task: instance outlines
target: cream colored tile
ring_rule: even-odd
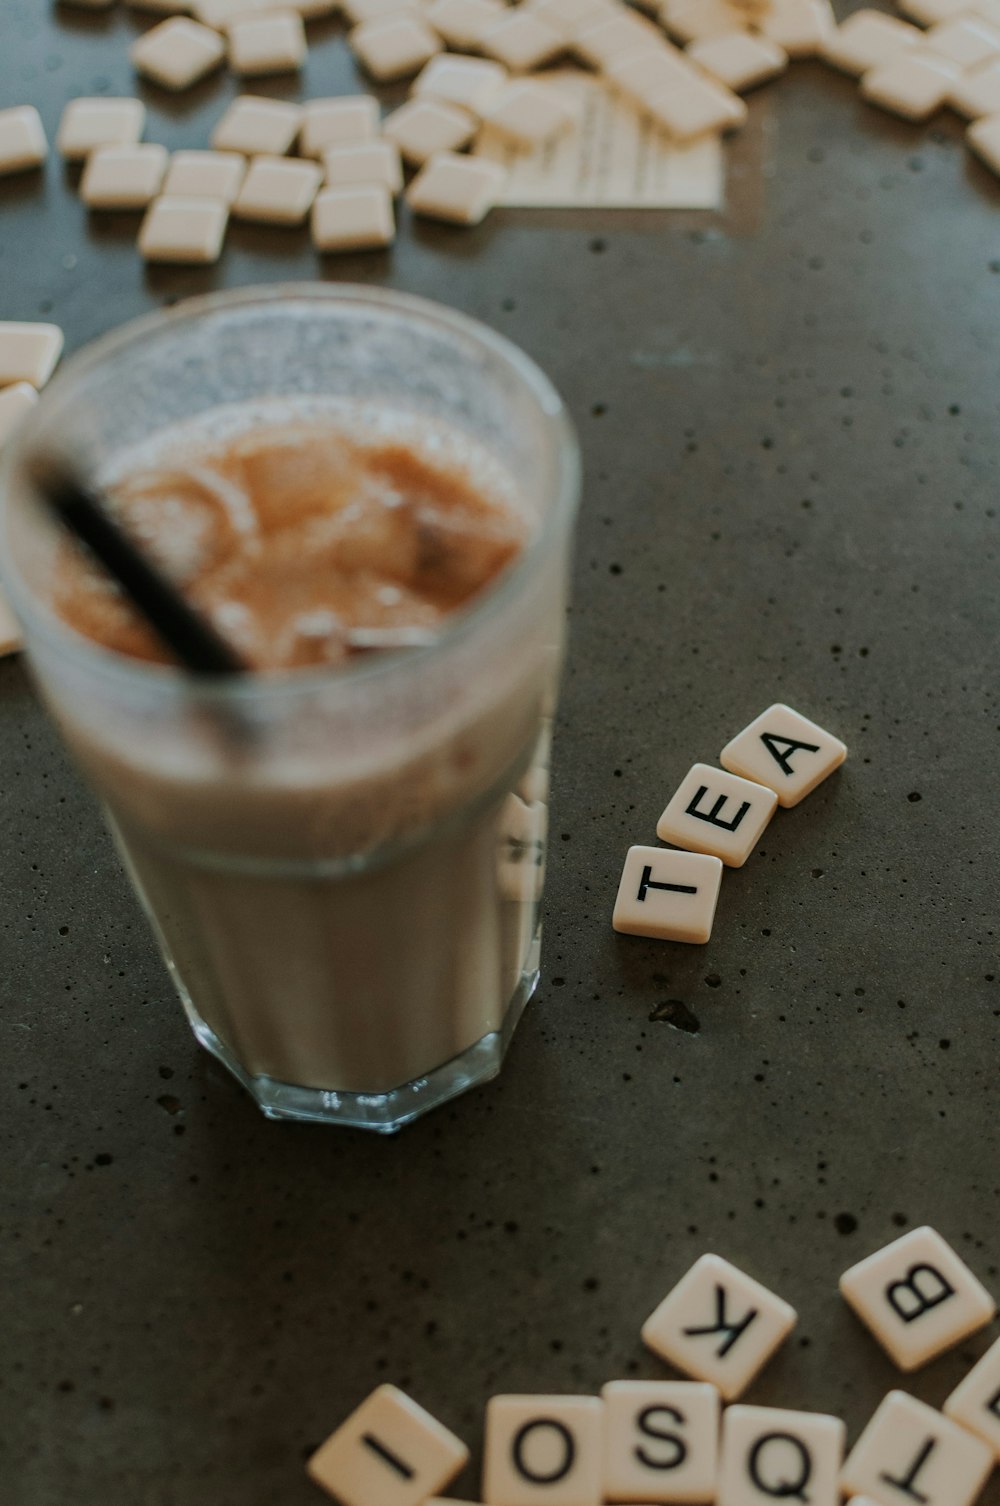
[[[505,7],[500,0],[432,0],[425,12],[427,21],[449,46],[460,51],[478,48],[486,30],[504,14]]]
[[[898,1366],[905,1371],[915,1370],[988,1324],[996,1313],[996,1302],[947,1242],[928,1226],[907,1233],[848,1270],[840,1279],[841,1294]]]
[[[887,1395],[847,1459],[841,1478],[841,1491],[867,1496],[881,1506],[973,1506],[994,1464],[992,1450],[982,1441],[930,1407],[903,1392],[895,1391]]]
[[[963,73],[952,87],[948,102],[956,111],[972,121],[1000,113],[1000,58],[987,63],[984,67]]]
[[[323,158],[325,181],[328,186],[340,186],[360,184],[377,184],[387,188],[393,195],[402,191],[403,177],[399,148],[388,139],[343,146],[335,146],[326,151]]]
[[[923,121],[945,105],[961,71],[958,66],[938,56],[915,49],[870,70],[861,80],[861,92],[869,102],[911,121]]]
[[[67,161],[84,160],[98,146],[134,144],[141,139],[147,113],[142,102],[135,98],[84,97],[71,100],[64,109],[56,137],[56,147]]]
[[[504,86],[485,111],[484,119],[510,141],[525,147],[538,145],[575,128],[579,121],[579,114],[571,108],[566,95],[546,84],[530,79],[517,79]]]
[[[329,147],[351,145],[376,139],[379,133],[380,110],[378,101],[371,95],[356,95],[310,100],[305,103],[300,148],[304,155],[319,159]]]
[[[230,25],[237,20],[275,10],[278,6],[280,0],[193,0],[192,9],[196,20],[221,32],[226,33]]]
[[[623,8],[621,12],[582,26],[576,33],[573,40],[573,51],[582,61],[599,70],[607,67],[619,58],[629,55],[646,54],[660,50],[668,51],[665,41],[648,20],[635,12]]]
[[[738,5],[730,4],[725,0],[673,0],[662,8],[661,15],[668,32],[680,42],[689,43],[726,35],[748,25],[746,14]]]
[[[777,797],[773,790],[705,764],[694,764],[667,805],[657,824],[657,834],[661,841],[670,842],[687,850],[712,854],[729,866],[740,867],[745,863],[777,808]]]
[[[422,166],[438,153],[446,151],[456,152],[469,143],[476,131],[476,121],[468,112],[433,100],[417,99],[409,101],[387,116],[383,124],[383,137],[396,145],[407,162],[416,166]]]
[[[736,1405],[727,1409],[723,1423],[720,1473],[717,1498],[718,1506],[765,1506],[777,1499],[793,1499],[814,1506],[840,1506],[839,1478],[846,1439],[846,1426],[838,1417],[766,1407]]]
[[[19,381],[0,389],[0,450],[38,400],[37,390],[27,381]]]
[[[217,261],[221,254],[230,207],[220,200],[161,196],[150,205],[140,230],[138,244],[141,255],[148,261],[178,264],[208,264]]]
[[[659,1355],[684,1372],[718,1387],[726,1401],[738,1398],[796,1325],[798,1315],[789,1304],[721,1257],[709,1254],[701,1257],[661,1303],[642,1327],[642,1340]]]
[[[229,27],[229,61],[233,71],[242,76],[255,76],[300,70],[306,59],[308,46],[302,18],[297,13],[285,12],[250,17],[236,21]]]
[[[976,0],[897,0],[899,9],[914,21],[925,26],[931,26],[948,19],[976,9]]]
[[[1000,177],[1000,112],[974,121],[967,129],[966,140],[971,149],[987,167]]]
[[[196,150],[181,150],[172,154],[161,191],[165,197],[202,197],[218,199],[229,205],[235,200],[246,172],[247,164],[243,157],[234,153]]]
[[[737,92],[745,91],[776,77],[787,69],[789,58],[783,48],[763,37],[740,31],[694,43],[687,50],[688,57],[729,88]]]
[[[222,64],[226,54],[226,43],[216,30],[184,17],[174,17],[153,28],[134,42],[130,50],[130,58],[137,71],[165,88],[178,91],[188,88]]]
[[[230,104],[211,134],[211,147],[217,151],[239,153],[247,156],[264,155],[283,155],[290,151],[299,133],[303,115],[302,107],[293,103],[249,95],[240,95]]]
[[[479,224],[497,202],[506,180],[506,171],[497,164],[480,158],[472,158],[441,150],[430,158],[410,185],[406,193],[407,204],[418,215],[466,226]]]
[[[414,17],[404,15],[386,20],[361,25],[349,34],[351,45],[365,69],[376,79],[387,82],[416,73],[443,48],[440,39],[424,22]]]
[[[627,1502],[683,1503],[687,1506],[698,1506],[715,1501],[719,1462],[720,1394],[714,1386],[699,1382],[613,1381],[604,1386],[601,1394],[605,1409],[603,1494],[606,1501]]]
[[[790,808],[798,804],[846,760],[847,749],[844,743],[787,705],[776,703],[756,718],[723,748],[719,761],[725,770],[775,790],[780,806]]]
[[[923,34],[918,28],[895,17],[868,9],[864,9],[851,14],[829,38],[822,53],[825,60],[842,71],[858,77],[870,70],[894,59],[903,51],[914,47],[922,42]]]
[[[64,343],[63,331],[55,324],[7,321],[0,323],[0,388],[25,381],[37,390],[43,388],[51,376],[62,352]]]
[[[565,51],[566,41],[565,34],[526,6],[510,8],[506,14],[484,31],[479,44],[483,52],[496,59],[512,72],[530,71],[551,62]]]
[[[992,1450],[996,1461],[1000,1462],[1000,1340],[997,1340],[969,1372],[944,1403],[943,1410],[946,1416],[983,1440]]]
[[[501,64],[489,59],[445,54],[433,57],[414,81],[412,92],[417,98],[430,98],[468,110],[471,114],[482,117],[490,103],[494,100],[508,78],[507,70]]]
[[[650,94],[644,101],[645,110],[679,143],[685,143],[710,134],[718,134],[742,125],[746,121],[747,109],[745,102],[724,86],[706,77],[696,77],[675,83],[659,94]]]
[[[312,234],[314,245],[322,252],[343,252],[383,248],[394,241],[395,231],[392,197],[388,189],[374,184],[325,188],[319,194],[313,207]]]
[[[836,26],[836,20],[829,0],[772,0],[771,6],[755,22],[756,29],[764,36],[781,46],[791,58],[813,57],[821,54],[832,36]]]
[[[40,115],[34,106],[26,105],[0,110],[0,176],[35,168],[46,161],[48,154],[48,143]]]
[[[420,0],[343,0],[343,8],[347,21],[354,26],[404,16],[420,19],[423,13],[423,7]]]
[[[710,938],[722,877],[722,864],[719,859],[704,855],[636,845],[628,849],[613,913],[612,928],[619,933],[693,944],[705,944]]]
[[[1000,56],[1000,31],[984,20],[972,15],[962,15],[931,28],[925,35],[923,44],[933,52],[942,56],[965,70],[979,67],[991,59]]]
[[[99,148],[88,157],[80,185],[80,197],[91,209],[132,210],[146,207],[159,192],[167,167],[169,154],[164,146],[152,144],[138,144],[124,147],[111,146]]]
[[[234,216],[242,220],[276,225],[295,226],[305,222],[323,180],[323,169],[313,161],[278,156],[274,157],[259,156],[252,160],[232,209]]]
[[[598,1506],[601,1500],[603,1404],[596,1396],[497,1395],[487,1403],[484,1448],[483,1500],[489,1506]]]
[[[465,1444],[400,1389],[390,1385],[381,1385],[357,1408],[308,1461],[307,1471],[313,1481],[346,1506],[419,1506],[429,1496],[437,1494],[458,1474],[469,1456]]]

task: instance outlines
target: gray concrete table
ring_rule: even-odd
[[[590,1391],[611,1377],[662,1373],[637,1338],[641,1321],[694,1257],[710,1247],[744,1265],[801,1309],[801,1328],[753,1389],[752,1399],[842,1412],[854,1433],[898,1375],[835,1295],[839,1271],[910,1224],[934,1223],[994,1288],[1000,1287],[997,882],[1000,190],[963,150],[957,118],[914,129],[865,107],[851,81],[813,64],[753,99],[750,132],[733,148],[729,211],[720,215],[503,212],[467,234],[405,224],[392,253],[317,262],[304,234],[234,226],[218,269],[145,272],[134,250],[135,217],[87,217],[61,166],[0,185],[0,317],[59,321],[71,348],[156,305],[214,287],[320,275],[383,284],[446,300],[516,339],[551,373],[577,417],[587,464],[568,668],[558,726],[543,988],[522,1024],[502,1078],[393,1138],[269,1123],[192,1040],[90,797],[68,763],[18,661],[0,663],[0,1139],[3,1187],[0,1238],[0,1497],[9,1505],[309,1506],[302,1459],[375,1383],[394,1378],[469,1439],[477,1467],[483,1405],[493,1390]],[[613,936],[608,918],[626,845],[651,839],[658,810],[681,775],[776,698],[800,706],[846,739],[853,755],[842,773],[772,827],[744,870],[728,876],[711,945],[692,949]],[[145,21],[122,10],[97,19],[32,0],[3,0],[1,105],[37,101],[51,134],[67,98],[133,90],[125,43]],[[151,89],[149,138],[175,145],[203,140],[235,82],[219,78],[174,101]],[[352,65],[333,25],[317,28],[304,88],[313,95],[353,86]],[[939,1404],[990,1335],[927,1368],[911,1385]],[[474,1466],[456,1492],[478,1491]]]

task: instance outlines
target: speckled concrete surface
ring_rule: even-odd
[[[330,263],[325,272],[443,298],[513,336],[552,373],[578,420],[588,464],[568,667],[556,749],[544,988],[522,1025],[503,1078],[392,1139],[268,1123],[191,1039],[91,801],[66,761],[17,661],[0,663],[0,1153],[3,1167],[0,1242],[0,1496],[12,1506],[135,1501],[145,1506],[304,1506],[320,1498],[301,1472],[302,1457],[378,1380],[398,1380],[479,1448],[483,1404],[492,1390],[591,1390],[610,1377],[661,1373],[637,1340],[640,1322],[696,1255],[714,1247],[799,1306],[801,1329],[752,1390],[752,1400],[842,1411],[854,1434],[898,1376],[835,1296],[838,1272],[910,1223],[933,1222],[995,1290],[1000,1289],[997,900],[998,381],[1000,369],[1000,187],[965,156],[954,117],[917,130],[865,108],[850,80],[804,64],[753,101],[751,134],[735,152],[732,209],[722,216],[501,213],[470,233],[406,228],[394,253]],[[779,815],[745,869],[726,877],[713,942],[696,950],[613,936],[608,920],[625,845],[652,839],[656,815],[679,777],[774,699],[788,699],[848,741],[848,766],[798,809]],[[87,218],[54,163],[46,176],[0,184],[1,315],[63,323],[70,348],[167,299],[217,286],[318,274],[305,235],[235,226],[218,270],[145,274],[132,249],[135,218]],[[124,43],[141,22],[50,15],[42,0],[3,0],[3,102],[38,101],[51,133],[64,99],[81,92],[130,90]],[[149,139],[202,140],[233,84],[219,78],[175,102],[150,89]],[[912,1379],[916,1393],[938,1404],[989,1339],[985,1335]],[[310,61],[310,93],[347,85],[351,65],[332,27]],[[476,1492],[474,1467],[455,1489]]]

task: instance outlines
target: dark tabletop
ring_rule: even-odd
[[[841,1412],[854,1434],[899,1375],[835,1294],[840,1271],[911,1224],[931,1222],[1000,1290],[997,882],[1000,186],[965,153],[955,116],[914,129],[863,105],[851,80],[804,63],[752,100],[750,129],[730,150],[729,206],[725,214],[498,212],[470,233],[404,224],[392,252],[318,261],[304,233],[233,226],[223,261],[212,269],[145,271],[134,249],[137,216],[87,216],[60,164],[0,184],[0,317],[59,322],[70,349],[159,304],[215,287],[318,276],[377,283],[446,300],[517,340],[555,379],[577,420],[587,463],[568,666],[557,732],[543,983],[499,1079],[392,1138],[267,1122],[222,1070],[196,1048],[91,798],[62,751],[17,659],[0,662],[0,1497],[7,1506],[306,1506],[319,1499],[301,1460],[376,1382],[394,1379],[467,1438],[475,1459],[455,1491],[475,1498],[483,1407],[492,1391],[591,1391],[611,1377],[664,1373],[638,1341],[639,1324],[695,1257],[713,1248],[775,1288],[801,1310],[800,1329],[751,1390],[750,1400]],[[848,765],[794,812],[780,814],[743,870],[727,875],[712,942],[701,949],[614,936],[609,918],[626,845],[644,841],[681,775],[779,698],[801,708],[850,744]],[[125,44],[149,18],[50,11],[44,0],[1,0],[0,105],[37,102],[52,138],[63,103],[77,94],[133,92]],[[236,81],[220,77],[175,100],[149,88],[148,140],[201,145]],[[357,87],[337,26],[315,26],[304,93]],[[990,1339],[988,1333],[906,1382],[937,1405]],[[699,1028],[670,1025],[681,1000]]]

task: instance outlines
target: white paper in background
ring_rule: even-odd
[[[567,93],[582,114],[579,127],[538,148],[518,149],[487,125],[481,133],[474,152],[508,167],[509,177],[499,204],[522,207],[672,208],[711,209],[721,208],[724,186],[724,151],[719,137],[710,136],[689,145],[678,146],[622,96],[612,91],[600,77],[577,70],[560,70],[547,75],[535,75],[533,80]]]

